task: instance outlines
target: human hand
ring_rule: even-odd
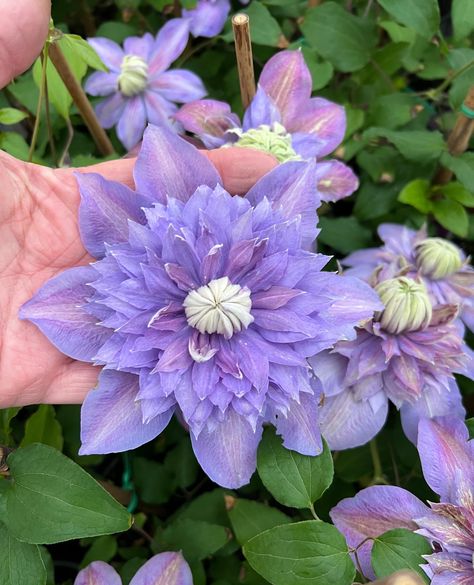
[[[118,181],[133,187],[132,172],[135,159],[125,159],[108,162],[82,169],[52,169],[22,162],[0,151],[0,184],[2,188],[2,202],[0,208],[0,358],[0,408],[37,403],[80,403],[96,382],[100,368],[70,359],[59,352],[33,324],[18,319],[18,309],[50,278],[65,269],[92,261],[81,243],[78,227],[79,191],[72,172],[98,172],[108,179]],[[28,67],[40,51],[48,29],[44,24],[49,22],[50,0],[17,0],[3,8],[0,26],[1,51],[0,55],[1,79],[7,82],[23,68]],[[264,174],[277,164],[273,157],[254,150],[229,148],[215,151],[203,151],[220,173],[225,188],[232,194],[243,194]],[[17,31],[7,30],[13,20],[18,31],[35,31],[23,38],[22,56],[10,62],[6,57],[18,50]],[[41,42],[37,41],[41,31]]]

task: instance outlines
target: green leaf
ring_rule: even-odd
[[[99,561],[107,562],[113,559],[117,552],[117,541],[115,537],[110,535],[104,535],[94,540],[91,546],[85,555],[81,563],[81,568],[85,567],[92,562]]]
[[[368,126],[380,126],[389,129],[394,129],[408,123],[412,118],[412,114],[416,101],[413,96],[401,93],[395,93],[377,97],[371,106],[368,121]]]
[[[138,33],[137,27],[130,24],[118,21],[108,21],[101,23],[96,32],[96,37],[106,37],[120,44],[128,37],[135,35]],[[174,3],[171,1],[167,3]]]
[[[449,64],[452,70],[451,73],[458,75],[453,82],[449,94],[450,102],[454,110],[460,108],[470,88],[474,83],[474,49],[470,48],[462,48],[458,49],[453,49],[448,53],[447,58]],[[469,65],[462,73],[458,73],[460,70]]]
[[[290,518],[278,509],[270,507],[259,502],[242,499],[234,499],[228,512],[229,518],[234,532],[239,543],[242,545],[258,534],[276,526],[286,524],[290,522]]]
[[[343,217],[333,218],[321,217],[319,225],[322,231],[318,237],[319,241],[328,245],[340,252],[346,254],[356,249],[364,248],[371,242],[371,231],[367,228],[361,225],[355,217]]]
[[[422,179],[416,179],[407,184],[400,193],[398,200],[403,203],[410,205],[422,213],[429,214],[432,208],[432,203],[430,199],[430,185],[429,181]]]
[[[414,30],[420,35],[429,40],[438,30],[440,22],[440,14],[437,0],[378,0],[379,4],[399,22]]]
[[[312,77],[312,90],[316,91],[326,86],[333,77],[334,71],[332,64],[327,61],[319,61],[316,52],[308,47],[302,47],[302,51],[304,58]]]
[[[68,34],[63,36],[63,42],[67,45],[89,66],[94,69],[104,71],[108,71],[108,69],[104,64],[97,53],[87,41],[78,35]]]
[[[41,555],[40,547],[22,542],[13,537],[6,527],[0,523],[0,549],[1,553],[0,572],[0,585],[46,585],[47,575],[46,568]]]
[[[441,164],[451,170],[456,176],[459,181],[468,189],[474,189],[474,152],[467,152],[458,156],[454,156],[447,152],[444,152],[441,158]]]
[[[201,560],[213,554],[225,545],[229,539],[229,535],[227,529],[222,526],[201,521],[188,519],[179,519],[166,527],[160,535],[158,532],[156,540],[161,550],[165,551],[170,550],[181,550],[187,561],[191,563]]]
[[[453,0],[452,4],[451,15],[454,32],[454,37],[456,41],[461,41],[470,35],[474,30],[474,13],[472,0]]]
[[[474,438],[474,417],[473,417],[466,420],[466,425],[469,431],[470,440]]]
[[[9,107],[4,108],[0,109],[0,124],[10,125],[15,124],[28,117],[28,114],[20,110]]]
[[[14,132],[0,132],[0,149],[10,154],[15,157],[25,161],[28,160],[29,152],[29,146],[21,134]]]
[[[21,448],[34,443],[42,443],[48,445],[62,451],[63,443],[62,428],[56,417],[54,408],[50,405],[40,405],[35,413],[29,417],[25,425],[25,434],[21,443]]]
[[[334,526],[318,521],[305,521],[275,527],[256,536],[247,542],[243,548],[244,554],[253,569],[274,585],[327,585],[333,583],[339,585],[351,585],[355,576],[355,569],[349,554],[345,539]]]
[[[261,479],[265,486],[272,494],[278,502],[287,506],[297,508],[312,508],[314,502],[320,498],[332,482],[334,470],[331,453],[326,443],[320,456],[306,456],[284,448],[281,439],[277,436],[273,429],[267,428],[259,445],[257,457],[257,468]]]
[[[371,561],[375,574],[378,578],[386,577],[399,570],[406,569],[410,569],[416,572],[428,582],[426,575],[419,565],[424,563],[423,555],[430,554],[432,550],[431,546],[424,537],[406,529],[395,529],[389,531],[374,539]]]
[[[461,183],[455,182],[451,182],[444,185],[439,185],[432,188],[432,191],[434,194],[439,193],[443,195],[448,198],[458,202],[467,207],[474,207],[474,193],[467,190]]]
[[[416,32],[412,28],[408,28],[397,23],[392,21],[381,21],[380,25],[389,35],[391,40],[395,43],[403,43],[412,44],[415,40],[416,36]]]
[[[377,42],[376,29],[374,25],[365,19],[354,16],[342,7],[334,2],[325,2],[319,6],[308,10],[301,28],[304,35],[309,44],[316,49],[321,56],[333,64],[336,69],[345,72],[357,71],[366,65],[370,60],[372,52]]]
[[[468,233],[469,221],[467,213],[464,207],[456,201],[448,199],[444,199],[432,202],[433,214],[435,218],[444,228],[461,237],[466,237],[467,233]]]
[[[364,133],[363,138],[369,140],[376,137],[383,137],[392,142],[402,155],[407,159],[419,162],[425,162],[439,158],[443,152],[447,150],[442,134],[438,131],[412,130],[396,131],[378,127],[370,129]]]
[[[274,47],[278,46],[280,40],[282,36],[282,32],[280,26],[275,18],[270,13],[268,9],[262,3],[257,0],[253,0],[254,1],[243,10],[250,17],[250,30],[252,42],[259,45],[265,45]]]
[[[34,544],[49,544],[77,538],[126,531],[131,525],[131,517],[125,509],[87,473],[79,466],[52,447],[40,444],[33,444],[12,453],[7,459],[12,479],[7,494],[7,509],[5,522],[14,536],[22,541]]]
[[[21,409],[21,407],[13,407],[0,410],[0,444],[10,446],[11,442],[11,423],[12,419],[16,416]]]

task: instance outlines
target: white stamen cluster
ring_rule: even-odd
[[[127,97],[131,97],[141,93],[145,90],[148,82],[148,65],[145,60],[135,55],[126,55],[123,60],[121,66],[121,71],[118,78],[118,86],[121,93]]]

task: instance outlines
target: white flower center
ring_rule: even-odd
[[[255,319],[250,313],[252,302],[251,304],[250,292],[247,288],[243,288],[239,285],[231,283],[228,276],[213,280],[204,286],[190,292],[185,299],[183,304],[188,323],[192,327],[196,328],[199,332],[211,334],[216,333],[223,335],[226,339],[230,339],[234,333],[247,328]]]
[[[144,91],[148,82],[148,65],[145,60],[135,55],[126,55],[121,64],[121,71],[118,78],[118,83],[119,89],[123,95],[130,97],[138,94]]]

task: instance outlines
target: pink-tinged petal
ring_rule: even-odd
[[[188,20],[191,32],[194,37],[205,37],[210,38],[219,34],[223,28],[231,7],[229,0],[198,0],[196,8],[189,10],[183,10],[183,17]]]
[[[256,459],[257,449],[262,433],[262,426],[258,425],[255,432],[245,418],[237,414],[230,406],[223,422],[218,423],[211,431],[205,427],[197,438],[191,433],[191,438],[194,452],[201,466],[212,481],[226,488],[235,489],[247,484],[256,468]]]
[[[84,88],[87,93],[94,96],[106,96],[118,91],[118,74],[114,72],[107,73],[98,71],[93,73],[88,78],[85,84]]]
[[[187,44],[189,36],[189,24],[185,19],[179,18],[175,18],[170,20],[160,29],[156,38],[149,63],[149,74],[151,78],[157,73],[164,71],[182,54]]]
[[[265,124],[270,126],[275,122],[281,122],[281,114],[273,100],[268,96],[263,88],[259,85],[256,93],[244,115],[242,129],[246,131],[252,128],[257,128],[261,125]]]
[[[152,205],[149,200],[120,183],[105,180],[101,175],[94,173],[88,173],[82,174],[76,173],[76,178],[81,196],[81,202],[79,210],[79,219],[81,238],[87,251],[96,258],[102,258],[106,252],[104,243],[113,244],[128,241],[128,220],[132,220],[138,223],[145,223],[145,216],[141,208]]]
[[[255,309],[277,309],[286,305],[291,299],[296,297],[303,293],[297,290],[278,286],[271,286],[269,289],[252,294],[251,298],[252,302],[252,307]]]
[[[155,41],[154,37],[149,33],[147,33],[141,37],[129,37],[125,39],[124,44],[124,53],[127,55],[134,55],[140,57],[147,62],[149,59],[153,50]]]
[[[164,98],[156,91],[150,89],[145,92],[144,96],[146,111],[146,118],[149,123],[158,126],[165,126],[171,128],[171,116],[177,111],[177,106]]]
[[[212,163],[193,146],[177,136],[171,131],[163,127],[149,126],[145,132],[143,142],[134,170],[134,177],[137,191],[148,196],[157,202],[166,202],[168,197],[173,197],[181,201],[187,201],[199,186],[206,185],[212,188],[221,183],[220,177]],[[166,157],[161,156],[164,152],[168,153]]]
[[[147,122],[146,115],[146,109],[143,96],[139,95],[127,99],[126,103],[117,126],[117,135],[124,146],[129,150],[136,146],[143,136]]]
[[[81,439],[82,445],[79,454],[93,454],[114,453],[134,449],[152,440],[161,433],[168,424],[173,414],[174,408],[157,416],[145,424],[140,403],[136,399],[139,389],[139,377],[133,374],[108,370],[103,370],[100,375],[97,388],[90,391],[86,398],[81,411]]]
[[[259,79],[259,83],[275,103],[282,114],[284,126],[289,130],[287,123],[300,116],[306,108],[306,100],[310,99],[312,88],[312,78],[301,51],[287,51],[278,52],[264,66]]]
[[[467,477],[472,477],[474,461],[474,444],[468,442],[469,438],[468,431],[463,421],[455,417],[445,416],[433,420],[423,419],[419,423],[418,445],[425,480],[436,493],[440,495],[441,500],[449,500],[456,490],[456,474],[461,473]]]
[[[312,162],[307,162],[292,161],[278,166],[261,178],[249,191],[246,197],[254,207],[265,198],[269,200],[273,209],[279,209],[285,219],[292,219],[301,215],[302,246],[306,249],[310,248],[317,235],[316,227],[317,221],[316,209],[321,204],[315,187],[316,183],[316,165]]]
[[[74,582],[74,585],[122,585],[122,581],[115,569],[106,563],[101,561],[95,561],[90,564],[84,569],[79,572]]]
[[[334,524],[344,535],[349,547],[358,547],[360,543],[368,537],[376,537],[391,529],[404,528],[415,531],[418,527],[414,520],[429,513],[429,509],[417,498],[409,492],[401,488],[392,486],[373,486],[360,491],[355,497],[344,499],[331,510],[330,515]],[[358,549],[358,556],[364,575],[370,579],[375,578],[371,565],[371,551],[373,543],[369,541]]]
[[[359,186],[359,182],[357,177],[351,168],[340,162],[335,160],[318,162],[316,171],[317,177],[317,188],[322,200],[326,202],[335,202],[349,196],[357,190]]]
[[[312,98],[290,123],[286,122],[285,125],[288,131],[315,135],[320,142],[316,156],[321,157],[328,155],[336,149],[342,141],[344,137],[346,126],[346,117],[344,108],[341,106],[322,98]]]
[[[99,349],[110,335],[111,331],[97,324],[97,319],[86,312],[87,298],[93,295],[93,289],[87,284],[97,279],[97,274],[93,268],[88,266],[84,266],[67,270],[50,280],[37,292],[33,298],[22,306],[19,312],[20,318],[32,321],[60,351],[68,356],[78,360],[90,362]]]
[[[119,72],[124,57],[124,53],[121,47],[116,43],[110,39],[99,37],[87,38],[88,42],[97,53],[105,65],[113,72]]]
[[[130,585],[193,585],[193,580],[191,570],[180,552],[164,552],[154,556],[142,566],[131,580]]]
[[[206,95],[206,90],[201,79],[195,74],[190,71],[182,69],[177,69],[161,73],[151,80],[149,86],[155,91],[159,92],[163,98],[172,102],[185,103],[190,102],[194,100],[198,100]]]
[[[118,92],[106,98],[95,107],[95,111],[100,123],[103,128],[108,129],[113,127],[119,122],[125,107],[127,101],[120,92]]]

